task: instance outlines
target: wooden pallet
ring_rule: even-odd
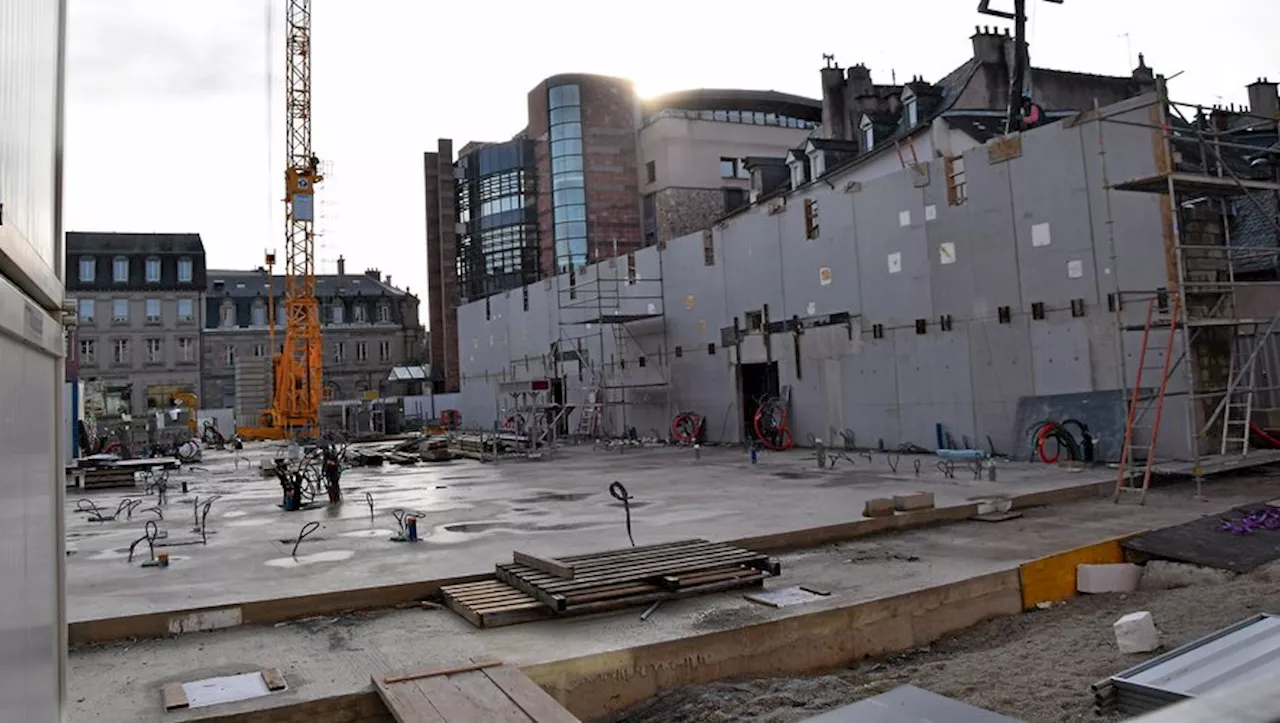
[[[127,487],[135,486],[135,470],[127,468],[123,469],[114,467],[102,467],[85,469],[81,484],[82,489],[93,489]]]
[[[502,721],[506,723],[581,723],[572,715],[516,668],[494,660],[383,677],[373,676],[373,683],[385,706],[398,723],[477,723],[483,721]]]
[[[528,622],[553,615],[551,608],[529,595],[496,579],[478,582],[446,586],[441,591],[445,605],[480,629]]]
[[[587,613],[753,585],[761,585],[765,576],[780,574],[780,563],[766,555],[726,544],[697,539],[576,556],[560,557],[555,561],[573,571],[569,578],[515,562],[497,565],[497,579],[531,596],[559,613]]]

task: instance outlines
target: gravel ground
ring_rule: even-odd
[[[614,719],[618,723],[726,723],[730,722],[793,723],[908,683],[1031,723],[1062,723],[1101,720],[1094,715],[1090,685],[1146,659],[1143,655],[1127,656],[1117,651],[1111,626],[1124,613],[1143,610],[1151,611],[1168,650],[1260,612],[1280,612],[1280,562],[1240,576],[1170,563],[1152,563],[1138,593],[1081,596],[1054,608],[988,621],[923,649],[814,677],[731,681],[670,691],[636,706]]]

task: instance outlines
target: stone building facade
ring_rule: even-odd
[[[79,322],[77,333],[79,377],[100,392],[101,399],[86,399],[107,414],[143,414],[149,409],[169,407],[178,392],[200,394],[202,365],[201,338],[203,311],[200,301],[205,287],[205,251],[199,234],[68,233],[66,237],[67,294],[75,301]]]
[[[426,334],[419,321],[419,297],[391,285],[391,278],[372,268],[361,274],[345,274],[345,261],[339,260],[339,274],[318,276],[316,282],[323,340],[323,379],[325,400],[358,399],[371,392],[384,396],[424,391],[402,382],[386,382],[392,367],[425,365],[427,352]],[[245,361],[269,364],[269,360],[282,349],[284,329],[284,276],[269,278],[265,268],[247,271],[215,270],[208,272],[205,305],[202,399],[206,407],[236,408],[236,365]],[[274,340],[269,308],[274,300]]]

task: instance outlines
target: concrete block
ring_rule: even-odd
[[[902,495],[894,495],[892,502],[895,510],[905,512],[928,509],[933,509],[935,505],[934,497],[933,493],[921,492]]]
[[[890,498],[876,498],[868,500],[865,504],[863,516],[867,517],[886,517],[895,515],[895,507],[894,500]]]
[[[1140,611],[1124,615],[1113,624],[1113,628],[1119,650],[1123,653],[1130,654],[1151,652],[1157,650],[1160,646],[1160,636],[1150,612],[1146,611]]]
[[[1131,592],[1136,590],[1143,572],[1140,566],[1127,563],[1117,564],[1077,564],[1077,591],[1083,593]]]

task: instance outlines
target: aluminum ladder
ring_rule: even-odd
[[[1224,403],[1220,453],[1224,456],[1229,454],[1244,457],[1249,453],[1250,431],[1257,371],[1256,365],[1251,364],[1249,371],[1250,378],[1246,388],[1232,390]],[[1228,379],[1235,379],[1235,354],[1232,354],[1231,372]],[[1235,401],[1231,397],[1242,397],[1244,401]]]
[[[1125,435],[1118,470],[1114,501],[1118,503],[1124,492],[1139,492],[1139,504],[1143,504],[1150,484],[1170,369],[1172,365],[1174,345],[1178,330],[1180,307],[1177,295],[1170,298],[1171,305],[1170,316],[1167,323],[1168,335],[1163,341],[1163,360],[1158,364],[1148,366],[1148,353],[1152,348],[1152,329],[1165,329],[1165,322],[1156,318],[1157,298],[1148,300],[1135,381],[1127,412]],[[1143,398],[1143,379],[1145,371],[1160,371],[1160,378],[1155,397]],[[1139,429],[1150,430],[1144,458],[1138,462],[1135,453],[1144,451],[1135,441],[1135,432]],[[1138,473],[1130,470],[1136,463],[1142,466],[1142,483],[1140,487],[1131,483]],[[1152,415],[1151,425],[1138,425],[1149,411]]]

